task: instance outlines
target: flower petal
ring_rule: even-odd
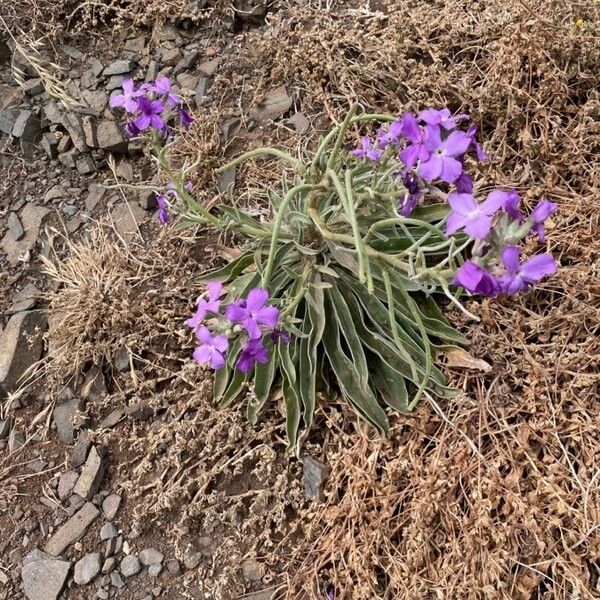
[[[520,270],[526,281],[533,282],[540,281],[543,277],[551,275],[555,273],[557,268],[556,260],[549,254],[545,253],[531,258],[522,264]]]
[[[267,290],[262,288],[253,288],[249,293],[246,300],[246,306],[248,311],[252,312],[257,310],[263,307],[269,298],[269,294]]]
[[[517,272],[520,266],[519,262],[520,248],[513,246],[507,246],[502,253],[502,261],[509,274],[513,274]]]

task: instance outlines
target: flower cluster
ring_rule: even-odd
[[[450,236],[461,230],[475,241],[472,260],[466,261],[458,271],[453,282],[471,293],[494,296],[504,293],[512,295],[525,290],[534,283],[555,272],[557,262],[548,254],[538,255],[522,263],[519,259],[520,251],[516,244],[530,234],[536,235],[540,241],[544,242],[544,222],[557,208],[553,202],[543,199],[526,219],[519,207],[521,200],[516,191],[493,190],[481,204],[473,197],[473,179],[465,169],[465,160],[469,154],[479,161],[486,160],[486,154],[476,138],[477,126],[468,123],[462,130],[460,125],[468,121],[466,114],[453,115],[448,108],[423,110],[417,114],[406,113],[378,131],[375,141],[368,136],[361,138],[361,146],[351,152],[358,158],[388,165],[389,160],[398,160],[400,167],[397,172],[405,190],[399,201],[398,213],[407,218],[424,199],[427,192],[435,186],[442,186],[451,210],[446,222],[446,235]]]
[[[264,364],[270,360],[268,345],[281,339],[286,342],[290,340],[290,335],[277,329],[280,314],[277,308],[269,304],[269,292],[261,287],[250,290],[246,298],[236,300],[226,306],[222,306],[223,287],[221,282],[208,282],[206,293],[197,299],[195,314],[184,323],[193,329],[200,344],[193,352],[194,359],[200,364],[207,364],[214,369],[219,369],[225,366],[229,349],[233,339],[241,339],[242,347],[235,365],[238,370],[247,374],[257,363]]]
[[[110,98],[109,105],[113,108],[119,107],[125,110],[132,118],[123,126],[128,137],[134,137],[149,130],[157,132],[162,138],[167,138],[171,131],[167,123],[170,117],[168,110],[169,107],[177,112],[182,125],[187,129],[192,124],[192,118],[184,107],[181,97],[172,92],[172,82],[167,76],[159,76],[154,82],[141,84],[137,89],[132,78],[125,78],[122,85],[122,93],[114,95]]]

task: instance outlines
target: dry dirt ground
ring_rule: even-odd
[[[90,492],[90,505],[101,507],[107,494],[123,497],[115,517],[105,510],[60,555],[71,562],[98,551],[106,571],[89,584],[75,583],[71,569],[60,599],[120,598],[299,599],[578,599],[600,598],[600,242],[597,233],[600,222],[600,3],[530,0],[240,1],[124,1],[19,0],[0,7],[0,97],[3,118],[17,118],[21,111],[40,111],[46,144],[2,129],[0,250],[2,327],[6,328],[17,292],[34,283],[40,297],[17,308],[44,312],[50,322],[40,360],[23,392],[3,396],[0,413],[0,509],[0,599],[23,599],[24,557],[45,544],[83,503],[67,486],[85,467],[73,465],[74,441],[86,433],[103,454],[104,474]],[[276,398],[255,429],[246,423],[244,406],[214,408],[208,375],[190,361],[191,341],[183,323],[198,292],[197,273],[232,256],[236,240],[215,238],[210,232],[159,228],[147,198],[128,187],[101,190],[100,184],[138,184],[155,176],[142,148],[102,148],[76,140],[79,130],[63,120],[73,113],[94,127],[107,119],[105,87],[119,83],[103,70],[119,60],[132,61],[131,71],[142,79],[155,68],[176,76],[197,117],[191,131],[178,137],[174,151],[180,161],[201,159],[192,177],[199,200],[209,204],[222,196],[212,168],[238,152],[269,143],[291,149],[310,145],[357,100],[369,111],[393,112],[445,104],[478,122],[489,158],[475,184],[482,195],[494,186],[516,186],[529,205],[546,196],[560,204],[547,234],[547,246],[562,265],[557,275],[518,299],[471,301],[468,309],[482,319],[475,323],[451,311],[446,314],[472,339],[471,354],[491,365],[485,372],[447,364],[448,378],[465,393],[444,405],[425,400],[411,417],[394,416],[392,437],[382,440],[338,400],[323,401],[314,427],[297,456],[286,453],[282,412]],[[268,185],[277,185],[279,164],[261,161],[237,170],[233,201],[250,205],[261,214],[260,196]],[[160,570],[122,577],[122,559],[152,547],[164,554]],[[308,456],[326,466],[321,499],[305,498],[302,461]],[[72,440],[60,440],[55,409],[68,405],[74,425]],[[61,94],[81,102],[54,122],[45,111]],[[123,549],[99,539],[108,521],[115,524]],[[16,247],[17,227],[9,215],[16,214],[26,231]],[[55,71],[56,89],[38,88]],[[56,600],[50,591],[34,600]]]

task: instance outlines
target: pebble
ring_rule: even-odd
[[[171,559],[167,560],[166,565],[168,571],[172,577],[178,577],[181,573],[181,568],[180,564],[178,560],[173,558],[174,559]]]
[[[79,585],[85,585],[91,582],[100,574],[102,563],[100,554],[96,552],[97,553],[90,553],[82,558],[75,564],[74,575],[74,581]]]
[[[324,483],[329,474],[329,467],[309,456],[303,458],[303,473],[305,497],[308,499],[323,500],[323,489]]]
[[[16,213],[15,212],[11,212],[7,220],[7,224],[10,232],[15,240],[20,240],[25,236],[25,232],[21,223]]]
[[[110,574],[110,579],[111,585],[119,589],[123,588],[125,585],[120,575],[117,571],[112,571]]]
[[[121,503],[121,495],[111,494],[105,498],[102,504],[102,509],[105,517],[110,521],[114,519],[117,513]]]
[[[139,555],[139,559],[144,566],[157,565],[162,563],[164,559],[164,555],[156,549],[152,548],[148,548],[141,551]]]
[[[117,562],[115,557],[110,557],[105,560],[101,571],[103,574],[107,574],[114,570]]]
[[[115,525],[110,522],[106,522],[102,527],[100,531],[100,537],[102,541],[104,541],[112,538],[116,538],[118,535],[118,531]]]
[[[183,560],[185,568],[189,570],[194,569],[199,565],[202,559],[202,553],[198,552],[189,552],[189,551],[184,554]]]
[[[135,62],[126,60],[117,60],[112,63],[107,67],[104,70],[102,74],[105,77],[117,75],[121,75],[129,73],[136,67]]]
[[[58,495],[60,500],[64,500],[70,496],[76,483],[79,476],[77,472],[69,470],[61,474],[58,483]]]
[[[125,577],[130,577],[139,573],[141,569],[141,565],[138,556],[132,555],[128,555],[123,558],[121,562],[120,567],[121,574]]]

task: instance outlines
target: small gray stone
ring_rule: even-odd
[[[28,464],[28,468],[31,472],[35,473],[39,473],[43,471],[46,467],[48,463],[42,459],[37,459],[32,461]]]
[[[302,112],[298,112],[288,119],[288,122],[293,125],[298,133],[302,134],[306,132],[310,126],[310,122],[307,118]]]
[[[25,437],[22,432],[15,429],[12,429],[9,434],[8,447],[10,453],[14,452],[20,448],[25,444]]]
[[[24,565],[21,574],[23,585],[23,591],[29,600],[56,600],[60,594],[64,586],[72,564],[71,562],[51,558],[37,550],[24,558]]]
[[[256,561],[252,559],[248,559],[243,562],[242,567],[243,575],[246,580],[252,582],[257,582],[262,579],[263,573],[262,566]]]
[[[109,65],[107,68],[105,68],[102,74],[106,77],[110,76],[127,74],[134,70],[136,65],[135,62],[126,60],[117,60]]]
[[[74,575],[74,581],[79,585],[86,585],[95,579],[100,573],[102,564],[100,553],[90,553],[82,558],[75,564]]]
[[[70,463],[71,467],[76,468],[84,464],[86,461],[89,450],[91,446],[91,440],[86,430],[80,432],[70,457]]]
[[[141,569],[140,561],[138,557],[134,555],[128,555],[123,558],[121,562],[120,567],[121,574],[125,577],[130,577],[139,573]]]
[[[104,460],[98,448],[94,446],[90,451],[74,490],[75,493],[84,498],[89,500],[96,494],[99,489],[104,473]]]
[[[156,208],[157,204],[156,195],[153,190],[144,190],[140,192],[139,198],[139,202],[141,206],[144,210],[152,210]],[[127,365],[130,363],[127,359]]]
[[[136,420],[143,421],[149,419],[153,414],[153,409],[143,402],[141,402],[136,404],[125,408],[125,413],[132,418]]]
[[[11,211],[7,220],[7,224],[10,232],[15,240],[20,240],[25,236],[25,232],[21,223],[16,213]]]
[[[7,135],[11,135],[16,121],[19,115],[19,111],[15,109],[6,109],[0,111],[0,132],[4,133]]]
[[[118,531],[115,525],[110,522],[106,522],[102,527],[100,531],[100,537],[102,541],[117,537],[118,535]]]
[[[105,517],[109,520],[113,520],[117,513],[121,503],[121,496],[115,494],[111,494],[105,498],[102,504],[102,509]]]
[[[49,539],[44,548],[47,553],[53,556],[58,556],[71,544],[81,539],[93,521],[96,519],[100,512],[92,503],[86,503],[82,508],[55,532],[53,536]]]
[[[109,598],[109,593],[105,589],[101,588],[96,591],[96,596],[101,600],[108,600]]]
[[[174,48],[170,49],[163,49],[161,52],[161,64],[164,66],[174,66],[178,64],[181,59],[181,54],[178,48]]]
[[[80,396],[84,401],[97,402],[103,398],[106,393],[106,385],[103,373],[97,366],[92,366],[87,373],[79,391]]]
[[[308,456],[303,458],[303,470],[305,497],[309,499],[323,500],[323,485],[329,474],[329,468],[328,466]]]
[[[58,150],[57,148],[59,140],[56,134],[52,132],[48,132],[43,135],[42,139],[40,144],[43,150],[45,151],[49,158],[53,160],[57,158],[58,154]]]
[[[33,96],[38,95],[44,92],[44,86],[41,78],[28,79],[30,80],[25,81],[22,87],[24,92],[28,95]]]
[[[34,284],[29,283],[12,296],[12,304],[7,311],[7,314],[15,314],[24,311],[33,309],[36,305],[41,292]]]
[[[194,569],[199,565],[202,559],[202,553],[198,552],[191,552],[189,551],[184,554],[183,560],[185,568],[189,570]]]
[[[125,408],[119,407],[110,412],[99,424],[98,427],[102,429],[107,428],[112,428],[124,417],[125,413]]]
[[[128,144],[120,128],[115,121],[104,120],[98,125],[96,133],[98,147],[108,152],[120,153],[127,151]]]
[[[148,567],[148,574],[152,577],[158,577],[160,574],[162,570],[162,565],[160,564],[153,564]]]
[[[7,419],[1,420],[0,421],[0,440],[7,438],[9,434],[11,428],[12,420],[9,416]]]
[[[39,116],[33,112],[28,110],[23,110],[20,113],[15,122],[12,130],[12,134],[14,137],[23,139],[27,141],[36,142],[40,141],[42,136],[41,127],[41,122]]]
[[[209,83],[209,79],[206,77],[201,77],[198,81],[195,92],[195,101],[198,106],[202,104],[205,99],[206,93],[208,89]]]
[[[96,168],[95,162],[91,156],[86,155],[76,160],[76,168],[79,174],[83,175],[87,175],[95,172]]]
[[[112,210],[111,215],[113,221],[118,232],[125,240],[129,240],[138,233],[138,225],[147,217],[146,212],[136,203],[128,204],[124,202],[119,204]]]
[[[141,551],[139,555],[140,560],[143,565],[146,566],[161,564],[164,559],[164,555],[156,549],[152,548],[148,548]]]
[[[125,584],[120,575],[117,571],[113,571],[110,573],[110,577],[111,585],[118,589],[124,588]]]
[[[75,398],[56,407],[53,414],[59,437],[62,442],[66,444],[73,444],[74,440],[74,431],[73,418],[78,409],[79,401]]]
[[[110,556],[112,557],[109,557],[105,560],[101,571],[103,574],[107,574],[114,570],[117,562],[115,556]]]
[[[269,91],[264,97],[260,105],[249,112],[257,121],[265,121],[272,120],[284,115],[291,107],[293,103],[293,99],[288,94],[285,86],[279,86],[273,90]]]
[[[79,477],[78,473],[74,471],[69,470],[61,474],[58,484],[58,495],[60,500],[64,500],[70,496],[77,481]]]
[[[218,175],[217,186],[220,192],[224,194],[233,191],[235,185],[236,173],[236,169],[237,168],[233,167],[222,172]]]
[[[191,70],[195,64],[199,56],[199,52],[196,50],[189,50],[184,52],[184,56],[176,65],[173,70],[173,75],[177,75],[180,73],[187,72]]]
[[[179,561],[176,559],[170,559],[166,561],[166,566],[169,573],[172,577],[178,577],[181,573],[181,567]]]
[[[201,63],[198,68],[201,74],[209,77],[213,75],[216,71],[220,63],[220,59],[217,58],[212,60]]]

